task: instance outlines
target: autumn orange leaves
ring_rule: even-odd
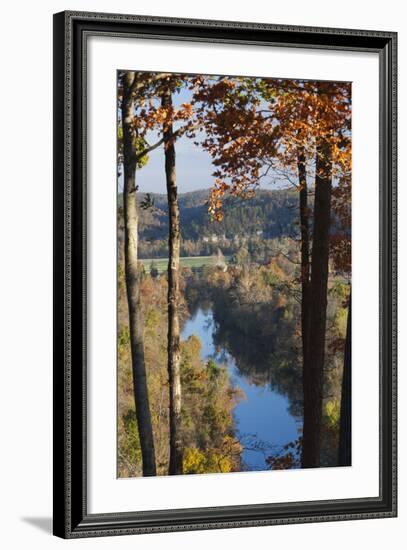
[[[351,179],[351,84],[346,82],[330,82],[261,78],[134,72],[131,79],[127,72],[119,75],[118,102],[121,107],[124,145],[119,150],[125,174],[125,206],[127,210],[129,231],[137,231],[136,172],[154,149],[163,146],[169,217],[168,312],[168,366],[170,397],[170,474],[182,474],[182,391],[180,379],[179,266],[181,232],[176,174],[176,141],[185,136],[209,154],[213,167],[207,214],[215,221],[221,221],[224,215],[224,199],[228,195],[250,200],[261,185],[283,180],[298,191],[301,295],[301,322],[304,382],[304,426],[302,442],[302,467],[319,467],[324,367],[328,278],[331,263],[339,271],[350,273],[351,267],[350,215]],[[137,250],[132,257],[133,264],[126,264],[129,282],[129,311],[137,307],[133,299],[139,292],[136,270]],[[138,331],[139,342],[134,342],[134,373],[145,379],[145,368],[137,364],[136,351],[142,349],[142,335],[137,327],[140,322],[134,309],[134,335]],[[139,431],[152,435],[148,411],[140,411],[140,403],[136,404],[140,420]],[[148,407],[147,393],[144,388],[144,405]],[[146,452],[153,465],[155,458]]]

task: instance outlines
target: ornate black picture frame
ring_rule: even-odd
[[[394,517],[397,512],[396,381],[396,109],[396,33],[342,29],[320,28],[93,13],[64,12],[54,15],[54,534],[64,538],[255,526],[296,523]],[[167,510],[100,514],[89,514],[87,510],[87,320],[86,301],[87,296],[86,163],[86,79],[87,37],[101,34],[114,37],[142,36],[168,40],[251,44],[297,48],[341,50],[378,53],[380,62],[380,153],[379,164],[380,184],[380,338],[380,494],[378,498],[364,497],[350,499]]]

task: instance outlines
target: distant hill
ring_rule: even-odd
[[[209,190],[205,189],[179,194],[179,199],[182,239],[194,241],[211,239],[215,236],[229,238],[260,236],[264,238],[272,238],[285,236],[292,234],[298,221],[298,195],[294,189],[274,190],[258,190],[254,198],[244,200],[236,197],[227,197],[224,201],[224,219],[220,222],[212,221],[208,213],[208,205]],[[153,207],[146,210],[140,209],[140,240],[154,241],[168,239],[168,208],[166,195],[151,193],[151,197],[154,203]],[[145,193],[139,193],[139,203],[144,199]],[[123,205],[121,193],[118,198],[119,206]]]

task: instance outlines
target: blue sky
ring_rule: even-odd
[[[200,189],[208,189],[213,185],[214,179],[212,174],[216,168],[212,165],[211,156],[202,148],[194,144],[193,140],[183,136],[175,142],[176,156],[176,175],[179,194]],[[162,146],[150,153],[148,163],[141,169],[137,170],[136,178],[140,193],[166,193],[166,186],[164,166],[164,150]],[[191,92],[184,88],[178,93],[173,93],[173,103],[176,107],[191,100]],[[267,189],[287,186],[287,182],[276,182],[272,185],[270,181],[266,183],[262,182],[261,187]],[[157,132],[150,132],[147,136],[147,141],[153,145],[160,137]],[[118,183],[120,192],[123,185],[121,176]],[[175,123],[174,130],[178,127]],[[205,134],[200,134],[202,138]]]
[[[176,153],[176,164],[177,184],[180,193],[206,188],[210,188],[214,179],[211,175],[215,169],[212,164],[210,155],[200,147],[195,146],[193,141],[185,136],[183,136],[175,143]],[[141,169],[137,171],[137,182],[140,192],[166,193],[166,187],[164,167],[164,150],[162,146],[150,153],[148,163]],[[191,92],[183,88],[180,93],[173,94],[173,102],[175,107],[190,101],[191,97]],[[159,139],[158,133],[152,131],[147,137],[148,142],[152,144]],[[122,188],[121,177],[119,180],[119,189]],[[178,127],[174,124],[174,128]]]
[[[175,143],[176,153],[176,162],[177,184],[180,193],[205,188],[209,188],[212,184],[214,179],[211,175],[214,169],[212,165],[210,155],[201,148],[194,145],[193,141],[185,136],[183,136]],[[137,172],[137,181],[139,185],[140,191],[145,192],[166,193],[166,188],[164,166],[164,151],[162,146],[151,153],[148,164]]]

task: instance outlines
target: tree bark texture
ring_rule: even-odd
[[[339,446],[339,460],[338,462],[340,466],[351,466],[351,455],[352,451],[351,446],[351,297],[350,295],[349,300],[347,326],[345,343],[344,358],[341,399],[340,423]]]
[[[123,195],[125,247],[124,251],[125,265],[125,273],[129,318],[129,325],[133,380],[136,413],[142,457],[143,476],[156,476],[155,450],[148,393],[147,379],[144,355],[143,330],[143,322],[141,314],[140,293],[140,273],[138,267],[138,213],[136,193],[136,171],[137,165],[133,143],[133,134],[132,123],[134,108],[134,101],[131,91],[131,86],[136,76],[134,72],[127,72],[124,77],[123,86],[122,114],[123,134],[123,157],[124,179]]]
[[[302,459],[302,468],[319,467],[320,461],[324,366],[325,354],[326,320],[329,262],[329,248],[332,184],[332,165],[330,145],[326,139],[318,143],[317,150],[315,185],[314,218],[310,290],[310,307],[308,347],[303,376],[304,388],[304,413]]]
[[[165,159],[165,168],[167,192],[169,219],[169,252],[168,275],[168,360],[169,394],[170,438],[170,452],[169,475],[183,474],[183,456],[181,426],[181,389],[180,366],[180,334],[179,309],[180,291],[179,287],[180,245],[180,217],[177,193],[176,172],[176,160],[173,130],[172,124],[165,123],[163,128]],[[162,107],[172,108],[172,93],[168,90],[162,94]]]
[[[309,225],[308,196],[308,192],[306,176],[306,164],[304,151],[301,149],[298,154],[298,159],[297,163],[300,189],[299,193],[300,209],[300,223],[301,245],[301,330],[302,340],[303,366],[306,361],[308,350],[309,331],[310,287],[310,248]]]

